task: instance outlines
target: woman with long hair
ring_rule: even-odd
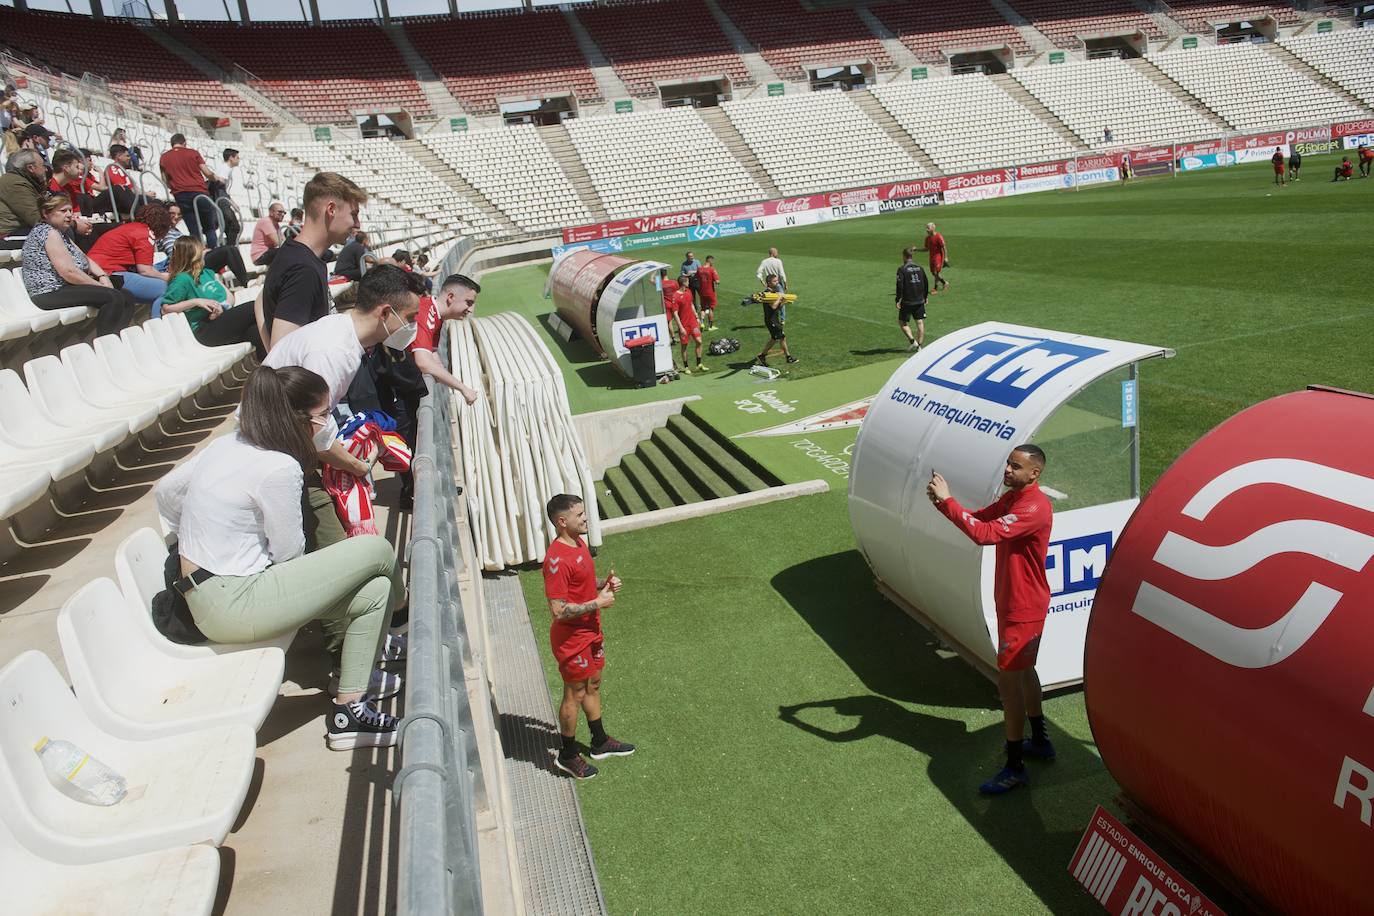
[[[175,241],[167,268],[168,284],[162,299],[162,310],[169,313],[184,312],[197,340],[208,347],[245,342],[252,343],[260,360],[267,355],[261,341],[252,306],[247,304],[238,306],[229,305],[229,294],[214,272],[204,265],[205,245],[200,239],[192,236],[181,236]]]
[[[97,335],[113,334],[130,325],[137,304],[127,290],[115,289],[109,276],[71,241],[67,233],[72,227],[75,219],[71,202],[64,193],[47,196],[40,204],[40,221],[29,232],[22,249],[23,282],[33,304],[44,310],[78,307],[98,309],[95,325]]]
[[[327,721],[327,746],[339,750],[395,744],[397,719],[378,710],[375,700],[399,691],[400,677],[374,672],[392,612],[403,604],[404,591],[391,543],[375,534],[352,537],[306,555],[301,502],[305,470],[318,463],[319,440],[331,436],[329,391],[318,374],[298,367],[259,367],[245,384],[237,432],[211,442],[200,454],[180,465],[156,485],[157,506],[178,538],[182,578],[175,585],[183,594],[197,626],[210,640],[223,643],[247,643],[278,637],[316,619],[343,625],[344,635],[337,695]]]

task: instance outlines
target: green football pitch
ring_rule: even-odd
[[[876,593],[849,529],[843,476],[832,476],[830,493],[608,537],[597,566],[614,566],[627,586],[607,613],[606,723],[612,734],[641,745],[635,757],[610,761],[579,792],[607,902],[614,913],[963,913],[1094,912],[1067,872],[1067,864],[1096,803],[1109,805],[1117,789],[1094,749],[1080,690],[1049,698],[1046,711],[1061,758],[1032,772],[1031,789],[998,799],[981,799],[975,787],[1000,764],[1000,715],[992,687]],[[933,219],[949,241],[951,289],[931,299],[927,338],[992,319],[1162,345],[1179,355],[1143,365],[1140,392],[1145,487],[1198,437],[1248,404],[1313,383],[1371,391],[1373,181],[1329,182],[1330,157],[1308,157],[1306,180],[1282,189],[1270,185],[1266,164],[1073,192],[1037,194],[730,239],[696,247],[697,255],[714,254],[723,279],[716,335],[740,338],[740,353],[707,361],[712,372],[646,391],[629,389],[580,342],[549,341],[562,361],[574,412],[699,393],[699,411],[731,436],[747,426],[736,408],[764,387],[805,415],[872,394],[906,356],[891,301],[900,252]],[[788,340],[801,360],[776,382],[764,385],[741,368],[766,335],[755,309],[736,304],[754,288],[753,271],[767,246],[779,247],[799,302],[788,310]],[[519,310],[547,332],[546,265],[488,273],[478,311]],[[784,479],[826,476],[791,454],[775,463]],[[523,575],[538,630],[544,605],[538,573]],[[851,430],[815,436],[819,448],[841,455]],[[684,251],[674,248],[641,254],[676,265]],[[550,690],[558,693],[557,675],[545,650]],[[755,427],[787,422],[771,414]]]

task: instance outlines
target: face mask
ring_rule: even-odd
[[[339,431],[336,421],[331,413],[326,419],[323,425],[317,429],[312,438],[312,442],[317,451],[322,452],[329,450]]]
[[[415,339],[417,335],[417,326],[414,322],[404,324],[394,332],[390,333],[383,343],[388,348],[399,351],[405,351]]]

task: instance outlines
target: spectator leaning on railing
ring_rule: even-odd
[[[30,230],[41,221],[40,208],[46,194],[46,169],[41,156],[34,150],[21,150],[9,156],[4,175],[0,176],[0,248],[9,249],[22,248]]]
[[[22,263],[24,284],[32,302],[41,309],[84,307],[99,309],[95,324],[97,335],[117,333],[131,323],[136,303],[127,290],[113,288],[112,281],[98,265],[93,262],[65,235],[74,220],[70,201],[63,195],[52,195],[43,201],[39,212],[43,220],[31,230],[23,246]]]
[[[290,633],[312,619],[335,625],[344,634],[338,692],[327,719],[327,746],[336,750],[395,745],[397,720],[379,710],[368,690],[391,612],[404,604],[404,589],[391,544],[379,535],[361,535],[306,554],[300,493],[306,470],[313,468],[318,444],[329,434],[330,390],[321,376],[302,368],[258,368],[244,388],[237,432],[218,439],[162,479],[156,487],[158,509],[178,538],[182,578],[174,585],[184,596],[198,628],[213,641],[233,644],[259,641]],[[397,676],[382,691],[396,692],[401,684]]]
[[[170,137],[171,148],[162,154],[158,162],[164,180],[183,212],[189,234],[204,237],[209,248],[216,248],[218,216],[216,209],[208,195],[207,179],[215,179],[215,174],[198,151],[188,147],[185,136],[177,132]]]
[[[162,311],[168,313],[184,312],[197,340],[205,346],[217,346],[246,342],[253,345],[259,359],[265,358],[266,352],[259,337],[252,305],[232,306],[228,300],[228,293],[213,271],[204,266],[205,246],[199,239],[183,236],[176,241],[168,267],[169,280],[162,302]]]
[[[139,208],[135,221],[124,223],[104,233],[89,251],[90,258],[109,274],[119,279],[124,290],[130,293],[136,301],[152,306],[152,314],[156,317],[160,312],[160,301],[167,288],[168,274],[153,267],[155,253],[154,244],[156,239],[166,235],[172,225],[167,207],[162,202],[149,202]]]

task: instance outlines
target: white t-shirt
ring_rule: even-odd
[[[214,172],[218,180],[225,185],[225,192],[229,193],[233,183],[233,167],[226,162],[222,161],[216,165]]]
[[[756,275],[760,282],[765,282],[767,276],[772,275],[778,276],[785,286],[787,279],[785,270],[780,259],[773,257],[767,257],[760,262]]]
[[[347,314],[335,314],[319,319],[288,334],[269,353],[262,365],[274,368],[296,366],[313,371],[323,377],[329,388],[330,406],[336,406],[342,400],[361,364],[364,350],[358,339],[351,317]]]
[[[297,461],[285,453],[256,448],[233,433],[211,442],[202,452],[167,474],[156,486],[157,508],[178,538],[180,556],[217,575],[246,576],[260,572],[270,564],[286,562],[302,555],[305,549],[301,501],[304,474]]]

